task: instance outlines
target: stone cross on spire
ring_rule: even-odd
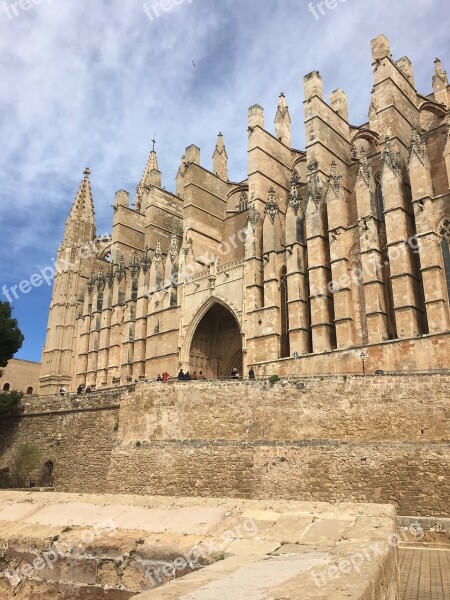
[[[152,140],[152,148],[142,177],[137,188],[137,204],[140,206],[142,202],[142,197],[145,189],[154,186],[161,187],[162,183],[162,176],[158,164],[157,156],[155,148],[156,143],[157,143],[155,134]]]

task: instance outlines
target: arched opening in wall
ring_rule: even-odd
[[[289,314],[288,291],[287,269],[284,265],[281,270],[280,275],[280,305],[281,327],[280,350],[280,357],[285,358],[290,356],[289,326]]]
[[[27,390],[27,395],[32,395],[33,393],[33,387],[28,387]]]
[[[189,369],[190,373],[202,371],[207,378],[212,379],[230,377],[234,367],[242,375],[243,365],[242,342],[239,324],[230,310],[226,306],[215,302],[203,317],[197,327],[191,343],[189,362]]]
[[[450,219],[445,219],[442,223],[439,229],[439,232],[442,238],[441,243],[442,256],[443,258],[444,274],[446,282],[447,295],[447,299],[450,303]]]
[[[52,487],[53,485],[53,479],[54,463],[51,461],[47,461],[44,465],[41,477],[40,484],[41,487]]]
[[[382,262],[384,269],[384,290],[386,310],[387,320],[387,333],[389,339],[397,339],[396,321],[395,318],[394,301],[390,267],[387,247],[384,247],[382,251]]]
[[[9,383],[5,383],[3,386],[3,391],[5,392],[9,392],[10,390],[10,385]]]

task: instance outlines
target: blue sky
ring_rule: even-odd
[[[209,168],[218,130],[224,133],[230,165],[230,179],[240,180],[246,177],[247,108],[258,101],[266,110],[266,127],[271,129],[280,90],[286,93],[293,123],[293,146],[304,148],[302,76],[315,69],[321,71],[326,96],[339,86],[348,93],[351,123],[366,123],[372,84],[370,40],[383,32],[390,40],[394,59],[408,54],[414,65],[417,88],[423,93],[430,93],[434,57],[441,57],[444,68],[450,69],[449,0],[340,0],[335,9],[315,20],[306,0],[185,0],[151,21],[143,10],[143,0],[43,0],[39,3],[26,11],[0,8],[0,107],[2,140],[0,154],[0,229],[1,235],[0,288],[17,284],[51,263],[63,235],[65,221],[86,166],[90,166],[98,233],[110,232],[114,191],[123,188],[133,193],[143,171],[155,132],[163,184],[171,191],[184,148],[193,142],[202,148],[202,164]],[[44,285],[14,300],[14,313],[27,339],[17,357],[40,361],[52,288]],[[15,2],[6,0],[7,8]]]

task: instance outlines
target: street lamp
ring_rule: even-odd
[[[361,352],[360,356],[362,363],[363,372],[363,376],[365,376],[365,362],[366,354],[363,352]]]

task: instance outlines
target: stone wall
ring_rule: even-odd
[[[447,425],[450,414],[449,384],[450,374],[404,375],[334,377],[309,377],[281,382],[271,387],[267,382],[190,382],[167,385],[144,382],[122,396],[119,413],[117,399],[100,394],[96,399],[54,401],[58,411],[32,416],[26,413],[16,424],[16,431],[5,441],[5,425],[0,425],[0,466],[7,463],[13,436],[15,442],[31,439],[46,449],[46,459],[55,461],[55,485],[59,491],[103,492],[171,495],[226,496],[307,500],[394,503],[402,515],[449,516],[450,492],[445,483],[450,476],[450,450]],[[36,400],[26,406],[27,413],[36,412]],[[77,408],[72,402],[82,402]]]
[[[12,451],[15,445],[25,442],[32,442],[42,449],[42,468],[32,475],[36,485],[40,485],[43,467],[48,460],[54,463],[54,485],[60,491],[100,492],[104,487],[117,428],[120,392],[115,393],[105,393],[101,396],[64,398],[52,397],[28,399],[24,404],[24,414],[19,418],[0,420],[0,468],[10,464]]]

